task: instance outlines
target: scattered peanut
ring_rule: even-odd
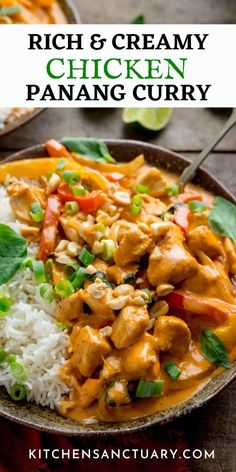
[[[158,301],[152,306],[149,312],[150,317],[155,319],[160,316],[163,316],[167,314],[169,310],[169,306],[168,306],[167,302],[163,301]]]
[[[55,173],[53,173],[50,178],[47,185],[46,190],[46,194],[48,195],[54,192],[58,187],[61,181],[61,179],[59,175]]]
[[[91,297],[95,299],[99,299],[103,297],[105,292],[106,284],[100,281],[100,279],[96,279],[95,283],[93,283],[87,287],[87,290]]]
[[[102,333],[102,336],[106,337],[110,337],[112,333],[112,327],[110,326],[105,326],[103,329],[102,327],[99,331],[101,335]]]
[[[128,284],[122,284],[118,286],[113,290],[113,295],[116,297],[118,297],[122,295],[128,295],[134,292],[134,287]]]
[[[129,193],[124,191],[118,191],[113,194],[113,196],[114,200],[118,203],[124,205],[129,205],[131,201],[131,199]]]
[[[170,228],[171,223],[167,222],[165,222],[159,221],[161,222],[156,222],[151,224],[150,227],[153,234],[155,236],[159,237],[165,235]]]
[[[97,271],[95,267],[91,264],[90,265],[86,267],[86,271],[88,274],[92,274],[91,275],[96,273]]]
[[[74,242],[69,242],[66,251],[67,249],[67,254],[70,256],[74,257],[78,255],[80,251],[81,247],[78,243]]]
[[[129,295],[122,295],[118,297],[111,300],[107,303],[108,306],[114,310],[119,310],[123,308],[127,303],[129,300]]]
[[[92,247],[92,253],[95,254],[101,254],[103,251],[104,246],[102,242],[96,241],[95,241]]]
[[[165,296],[169,294],[173,291],[175,287],[173,285],[166,283],[164,283],[157,286],[156,291],[157,295],[161,297]]]

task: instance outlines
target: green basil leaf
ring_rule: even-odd
[[[116,162],[110,154],[108,149],[105,143],[99,139],[91,138],[62,137],[61,141],[70,151],[98,162]]]
[[[133,24],[144,24],[145,22],[145,18],[143,14],[138,16],[130,23]]]
[[[213,331],[209,329],[205,329],[202,333],[200,337],[201,348],[204,356],[210,363],[226,368],[230,368],[231,366],[224,344],[221,340]]]
[[[0,15],[6,16],[10,16],[14,14],[17,14],[21,12],[21,7],[17,5],[10,7],[0,7]]]
[[[14,275],[20,267],[23,261],[27,255],[27,241],[19,235],[7,225],[0,224],[0,285],[1,285],[9,281]]]
[[[236,206],[232,203],[225,199],[221,197],[217,197],[214,203],[208,218],[208,221],[212,231],[221,236],[227,236],[234,240],[235,242],[236,238]]]

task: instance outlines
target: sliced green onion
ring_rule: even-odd
[[[17,5],[10,7],[0,7],[0,15],[6,16],[10,16],[14,14],[17,14],[21,12],[21,7]]]
[[[46,283],[42,285],[41,286],[39,290],[40,294],[40,295],[43,299],[46,302],[50,304],[54,299],[54,292],[53,288],[50,284]]]
[[[2,364],[5,360],[7,355],[5,350],[2,348],[0,348],[0,364]]]
[[[181,370],[178,368],[177,367],[174,361],[170,361],[166,363],[164,367],[165,370],[173,381],[177,380],[181,374]]]
[[[34,260],[32,262],[32,267],[34,272],[35,280],[40,283],[42,283],[46,282],[46,278],[45,271],[44,263],[42,261],[38,261]]]
[[[65,324],[61,322],[57,321],[54,322],[54,323],[58,328],[59,329],[63,331],[68,329],[68,326]]]
[[[113,240],[103,240],[103,248],[102,259],[106,260],[104,261],[110,261],[108,260],[112,259],[115,248],[115,244]]]
[[[84,282],[88,275],[85,269],[81,267],[79,267],[77,271],[75,273],[71,281],[73,288],[77,290],[83,287]]]
[[[143,202],[141,198],[137,195],[131,199],[130,210],[131,214],[134,216],[138,216],[141,212],[142,208],[142,204]]]
[[[86,248],[82,248],[81,252],[80,253],[79,258],[80,262],[86,266],[86,267],[91,264],[92,264],[95,258],[95,255],[91,254]]]
[[[70,201],[66,203],[64,207],[64,211],[69,215],[71,216],[79,212],[79,206],[77,202],[73,201]]]
[[[41,207],[40,203],[33,203],[31,206],[30,216],[33,221],[38,223],[43,221],[45,212],[44,211]]]
[[[154,380],[156,381],[148,380],[140,380],[135,394],[137,398],[153,397],[161,395],[163,393],[164,385],[164,380]]]
[[[148,298],[147,304],[148,302],[148,304],[152,303],[152,295],[149,289],[148,288],[145,288],[141,290],[144,291],[146,294],[147,292]]]
[[[24,385],[19,384],[15,384],[10,390],[9,394],[12,400],[17,401],[22,401],[26,396],[26,389]]]
[[[179,194],[179,188],[177,184],[173,183],[174,184],[170,184],[166,185],[166,192],[169,197],[176,196]]]
[[[64,168],[67,163],[67,159],[63,158],[62,158],[59,162],[56,168],[57,171],[60,171],[64,169]]]
[[[62,280],[56,284],[55,289],[56,294],[60,296],[62,298],[66,298],[73,294],[74,292],[75,291],[73,286],[69,280]]]
[[[20,382],[24,382],[28,377],[26,370],[23,364],[17,362],[13,362],[10,366],[10,370],[12,375],[16,380]]]
[[[85,195],[86,194],[86,190],[81,184],[80,186],[76,185],[72,185],[70,184],[69,186],[75,196]]]
[[[73,277],[75,273],[80,267],[80,265],[76,263],[74,264],[73,263],[65,265],[64,270],[65,275],[69,278],[70,282]]]
[[[3,295],[1,296],[0,297],[0,318],[4,318],[9,312],[12,304],[12,302],[10,298],[4,295]]]
[[[202,201],[193,200],[188,203],[188,205],[192,213],[201,213],[207,210],[208,207],[207,207],[206,203]]]
[[[147,185],[141,184],[137,184],[137,187],[136,185],[135,191],[136,193],[147,194],[149,193],[149,189]]]
[[[99,239],[102,239],[100,238],[104,237],[106,231],[106,227],[102,222],[98,222],[100,223],[95,224],[93,230],[95,230],[96,237]]]
[[[53,268],[54,266],[53,259],[49,258],[46,263],[45,266],[45,273],[46,281],[51,284],[52,284],[53,280]]]
[[[16,356],[13,354],[9,354],[8,356],[7,354],[6,361],[9,365],[10,365],[16,361]]]
[[[80,180],[80,174],[78,172],[70,170],[66,170],[68,171],[64,171],[62,175],[62,179],[69,185],[72,186],[79,182]]]
[[[167,212],[162,213],[160,216],[160,218],[164,221],[173,221],[174,217],[172,213],[167,211]]]

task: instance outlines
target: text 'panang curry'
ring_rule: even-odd
[[[235,356],[236,336],[235,274],[236,264],[235,238],[236,207],[230,202],[191,185],[181,192],[176,183],[176,177],[147,164],[142,155],[127,163],[116,163],[105,144],[97,140],[64,138],[62,144],[52,140],[45,144],[50,157],[17,161],[0,166],[0,181],[5,184],[16,219],[22,223],[21,235],[30,242],[39,243],[38,260],[31,262],[40,282],[40,296],[48,303],[56,302],[56,318],[62,329],[68,332],[68,359],[59,374],[69,388],[69,394],[61,402],[59,408],[60,414],[76,419],[93,419],[111,421],[124,420],[158,411],[189,398],[224,368],[229,368]]]

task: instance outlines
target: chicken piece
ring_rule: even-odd
[[[56,311],[56,319],[60,322],[67,324],[71,324],[75,322],[79,317],[80,313],[82,313],[83,309],[83,302],[78,291],[68,297],[63,299],[58,303]]]
[[[169,282],[174,284],[182,281],[196,273],[198,269],[198,263],[187,250],[184,244],[184,237],[179,227],[175,224],[169,223],[170,227],[166,234],[157,242],[157,245],[151,254],[149,260],[149,264],[147,274],[149,282],[154,286],[156,286],[162,283]]]
[[[93,313],[89,315],[85,315],[83,318],[87,325],[88,324],[92,323],[95,328],[101,328],[110,324],[114,321],[115,317],[113,309],[108,305],[108,302],[113,299],[112,293],[112,289],[104,284],[103,290],[103,294],[98,299],[97,296],[96,291],[92,292],[90,286],[85,289],[80,291],[80,296],[82,301],[87,304],[92,312]],[[91,284],[94,286],[96,284]],[[81,319],[82,322],[82,316]]]
[[[160,200],[160,199],[152,197],[150,194],[140,194],[140,198],[141,197],[143,202],[142,207],[142,214],[145,213],[152,216],[159,216],[166,211],[167,211],[167,205]]]
[[[114,253],[114,259],[117,265],[124,266],[132,262],[139,261],[142,256],[147,253],[150,247],[152,240],[142,231],[137,227],[125,233],[118,247]]]
[[[191,339],[191,333],[189,328],[185,322],[181,319],[174,316],[159,316],[155,323],[154,331],[155,343],[155,347],[158,352],[161,351],[168,352],[174,356],[181,357],[185,354],[189,347]]]
[[[164,179],[161,173],[157,168],[153,167],[149,167],[147,168],[143,167],[139,172],[139,173],[135,181],[135,186],[136,188],[137,184],[143,184],[147,186],[149,190],[149,194],[154,197],[158,197],[162,196],[166,194],[166,183],[167,183]]]
[[[121,359],[118,355],[114,354],[113,354],[104,359],[104,363],[102,371],[100,373],[100,377],[106,380],[110,380],[112,379],[120,373],[122,369],[122,364]]]
[[[88,326],[84,326],[79,332],[76,346],[75,351],[73,355],[72,361],[74,366],[79,369],[80,373],[85,377],[90,377],[91,375],[98,366],[102,364],[103,358],[109,353],[111,349],[110,345],[106,339],[99,333],[99,331]]]
[[[45,194],[43,189],[37,188],[31,188],[26,184],[22,182],[15,182],[7,187],[7,192],[10,197],[10,204],[16,218],[20,221],[29,225],[37,226],[31,217],[30,214],[32,204],[36,203],[40,204],[43,209],[46,205],[46,199]]]
[[[123,283],[126,283],[126,279],[129,284],[131,279],[132,280],[137,272],[139,268],[138,264],[130,264],[125,267],[120,267],[117,265],[113,265],[107,268],[107,276],[109,280],[114,282],[119,285]]]
[[[202,225],[197,227],[189,232],[188,236],[187,243],[191,251],[194,253],[199,250],[203,251],[209,257],[213,259],[217,258],[219,256],[223,255],[224,251],[223,246],[221,242],[207,226]]]
[[[123,368],[126,374],[129,378],[133,380],[142,379],[155,379],[159,377],[160,371],[160,366],[158,358],[154,348],[154,337],[146,333],[139,339],[139,341],[132,346],[124,350],[122,355],[123,363]]]
[[[79,389],[79,394],[77,399],[76,397],[76,405],[80,408],[86,408],[92,404],[100,395],[104,387],[105,383],[103,379],[96,379],[88,378]]]
[[[214,285],[219,277],[219,274],[217,270],[210,266],[203,266],[199,264],[197,272],[192,276],[186,279],[181,286],[182,289],[195,293],[199,293],[201,294],[205,292],[212,284]]]
[[[112,327],[112,333],[111,338],[116,348],[119,349],[130,347],[136,340],[146,329],[148,325],[149,321],[149,317],[148,312],[146,306],[131,306],[126,306],[121,310]]]

